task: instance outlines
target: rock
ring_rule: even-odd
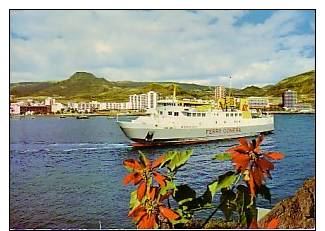
[[[220,219],[212,219],[205,225],[204,229],[237,229],[244,228],[239,223],[231,221],[223,221],[225,220],[218,218]],[[205,221],[204,220],[200,220],[194,219],[195,220],[191,220],[189,223],[176,225],[175,226],[176,229],[202,229],[202,225],[203,225]],[[169,228],[167,227],[161,227],[164,229]]]
[[[276,204],[269,213],[258,222],[259,227],[266,227],[269,222],[274,218],[277,218],[279,222],[278,228],[283,229],[289,229],[287,228],[296,229],[308,229],[315,228],[315,176],[313,178],[306,180],[303,185],[296,193],[293,197],[288,198]]]

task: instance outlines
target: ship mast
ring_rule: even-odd
[[[229,94],[228,99],[229,97],[229,102],[231,102],[230,98],[231,96],[231,78],[232,78],[230,74],[229,79],[229,91],[228,96]],[[226,112],[228,109],[227,100],[226,93],[225,95],[225,100]]]
[[[175,102],[176,98],[176,84],[173,84],[174,87],[173,92],[173,99]]]
[[[231,96],[231,81],[232,77],[230,75],[229,77],[229,99]]]

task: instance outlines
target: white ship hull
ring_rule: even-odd
[[[132,140],[139,143],[151,143],[174,142],[202,141],[208,141],[224,139],[236,138],[240,137],[253,136],[260,133],[266,133],[270,132],[274,130],[274,126],[273,117],[269,116],[271,117],[263,118],[252,119],[255,125],[247,123],[245,126],[244,122],[242,125],[223,126],[188,128],[181,128],[173,127],[157,128],[154,126],[148,127],[148,125],[142,127],[141,124],[130,122],[118,122],[122,130],[127,137]]]

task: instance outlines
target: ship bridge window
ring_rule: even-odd
[[[237,115],[239,114],[235,113],[235,117],[239,116]]]
[[[201,113],[197,113],[197,116],[200,117],[201,117]]]
[[[174,112],[174,116],[179,116],[179,112]]]
[[[205,117],[206,115],[206,113],[202,113],[202,117]]]
[[[233,113],[230,113],[230,116],[233,117]]]
[[[168,111],[168,115],[172,115],[172,111]]]
[[[196,113],[192,113],[192,116],[195,117],[196,117]]]
[[[161,111],[159,111],[159,114],[162,115],[164,113]]]
[[[226,113],[226,117],[229,117],[229,115],[230,114]]]
[[[239,116],[242,116],[242,113],[239,113]]]

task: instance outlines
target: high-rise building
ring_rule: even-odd
[[[129,97],[129,101],[131,105],[131,108],[134,109],[139,109],[140,106],[139,101],[140,103],[139,95],[133,94],[135,95],[130,95]]]
[[[282,94],[283,106],[284,107],[290,109],[295,109],[297,106],[297,93],[296,91],[288,90],[286,91]]]
[[[221,98],[225,98],[226,94],[226,90],[224,86],[216,86],[215,89],[215,97],[216,99]]]
[[[153,91],[149,91],[149,92],[145,94],[135,95],[137,94],[131,95],[129,97],[129,102],[132,109],[136,110],[155,109],[157,104],[157,93]]]
[[[157,93],[153,91],[149,91],[147,94],[148,99],[147,102],[147,108],[150,109],[156,109],[157,103]]]

